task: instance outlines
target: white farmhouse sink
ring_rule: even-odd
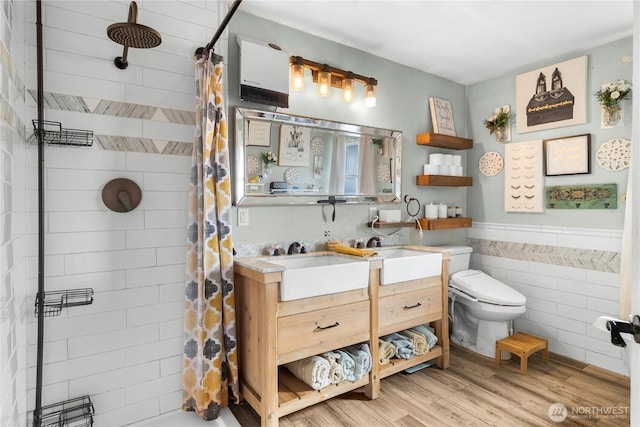
[[[280,285],[280,301],[286,301],[359,289],[368,287],[369,275],[369,265],[368,261],[328,254],[324,255],[297,256],[289,257],[282,256],[269,258],[268,262],[286,267],[282,272],[282,281]]]
[[[384,258],[382,262],[382,267],[380,273],[380,281],[381,285],[385,285],[428,277],[440,275],[442,271],[442,254],[404,248],[374,248],[379,255]]]

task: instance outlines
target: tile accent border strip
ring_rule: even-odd
[[[473,248],[474,253],[491,256],[570,267],[614,273],[620,273],[620,253],[612,251],[583,249],[547,245],[510,242],[472,238],[467,238],[467,244]]]

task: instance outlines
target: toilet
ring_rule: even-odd
[[[469,269],[470,256],[473,248],[466,246],[444,246],[443,249],[451,254],[448,268],[449,278],[448,292],[449,298],[450,338],[451,342],[488,357],[495,358],[495,341],[509,336],[512,331],[511,324],[513,320],[526,312],[526,297],[505,284],[478,270]],[[504,351],[501,358],[508,359],[510,354]]]

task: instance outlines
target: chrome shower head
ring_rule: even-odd
[[[161,43],[161,36],[159,32],[150,27],[137,23],[137,5],[135,1],[130,2],[128,21],[112,24],[107,29],[107,34],[109,38],[115,42],[124,46],[123,56],[114,59],[114,63],[118,68],[123,69],[128,68],[127,55],[129,47],[138,48],[153,48],[157,46]]]

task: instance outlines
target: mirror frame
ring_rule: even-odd
[[[235,168],[234,175],[235,197],[234,204],[240,206],[306,205],[322,203],[321,199],[326,201],[327,197],[335,196],[337,201],[354,204],[401,203],[401,180],[402,132],[374,127],[337,122],[329,120],[313,118],[278,112],[264,111],[239,107],[235,107]],[[391,193],[386,193],[366,195],[334,195],[326,193],[318,194],[271,194],[267,193],[257,194],[247,194],[246,189],[247,180],[246,171],[246,163],[245,124],[246,120],[258,120],[272,123],[302,126],[329,131],[341,132],[352,135],[357,134],[377,137],[391,138],[393,142],[390,156],[393,160],[391,173],[393,188]]]

